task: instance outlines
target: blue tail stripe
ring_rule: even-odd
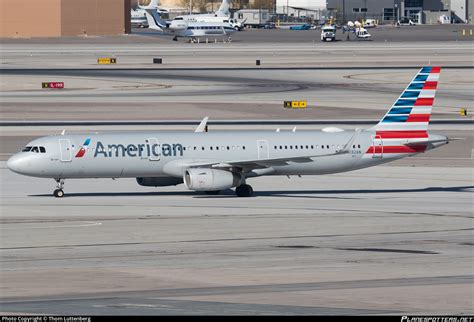
[[[389,110],[388,114],[410,114],[412,109],[411,107],[409,108],[398,108],[394,107]]]
[[[427,79],[429,75],[426,75],[418,74],[413,81],[425,82]]]
[[[430,73],[432,71],[432,67],[423,67],[419,73]]]
[[[385,116],[382,122],[386,123],[389,122],[404,122],[408,119],[409,115],[389,115]]]
[[[393,105],[397,107],[400,106],[414,106],[416,100],[408,99],[400,99]]]
[[[420,92],[418,91],[406,91],[402,94],[401,98],[417,98],[419,96]]]
[[[84,146],[88,146],[90,144],[90,140],[92,139],[88,138],[87,138],[84,144]]]
[[[411,83],[407,89],[410,90],[421,90],[423,88],[424,84],[425,83]]]

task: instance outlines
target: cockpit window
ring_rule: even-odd
[[[21,151],[24,152],[42,153],[46,153],[46,150],[44,146],[27,146]]]

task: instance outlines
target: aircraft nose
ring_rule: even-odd
[[[19,155],[15,154],[8,159],[7,164],[8,169],[12,171],[17,173],[21,173],[23,168],[24,162],[23,158]]]

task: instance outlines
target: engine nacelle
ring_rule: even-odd
[[[184,176],[184,181],[185,185],[189,190],[200,191],[214,191],[228,189],[234,187],[240,186],[243,180],[241,175],[228,171],[203,168],[196,168],[194,169],[187,169]]]
[[[169,29],[174,30],[185,30],[188,28],[188,24],[185,21],[181,20],[173,20],[168,26]]]
[[[169,177],[137,177],[136,180],[139,185],[144,186],[154,187],[163,186],[168,186],[177,185],[183,183],[183,179],[181,178]]]

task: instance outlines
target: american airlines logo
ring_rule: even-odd
[[[79,151],[77,153],[75,157],[78,158],[79,158],[83,157],[85,153],[88,146],[89,146],[91,138],[87,138],[84,143],[81,147]]]
[[[165,144],[151,143],[147,141],[143,144],[130,144],[126,145],[120,144],[109,144],[106,146],[99,140],[96,145],[94,154],[94,158],[99,157],[142,157],[179,156],[183,156],[183,146],[180,144]]]

